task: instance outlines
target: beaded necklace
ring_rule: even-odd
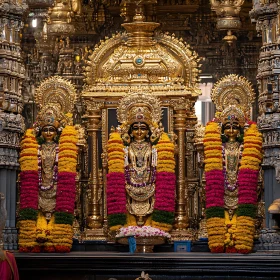
[[[58,166],[58,156],[59,148],[57,144],[53,144],[55,145],[54,150],[55,148],[55,157],[53,167],[53,174],[51,182],[48,186],[43,186],[42,183],[42,168],[43,170],[42,163],[43,165],[42,158],[42,146],[39,146],[38,151],[38,169],[39,183],[39,187],[42,191],[46,191],[52,189],[54,186],[54,182],[58,181],[57,180]],[[52,146],[50,146],[49,149],[46,150],[50,153],[51,153]],[[46,145],[51,145],[49,144],[43,144]]]

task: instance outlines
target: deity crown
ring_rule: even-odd
[[[63,115],[60,111],[60,108],[55,104],[50,104],[52,105],[45,106],[40,112],[37,117],[37,121],[35,122],[34,126],[37,132],[39,132],[43,127],[48,126],[52,126],[58,129],[61,127],[62,123],[61,121],[63,117]]]
[[[229,106],[225,108],[221,114],[221,121],[223,124],[230,123],[239,123],[240,125],[240,126],[244,127],[246,120],[245,114],[241,107],[234,105],[229,105]]]
[[[130,125],[136,122],[143,122],[149,125],[152,124],[152,120],[151,111],[147,106],[142,106],[140,107],[134,107],[130,109],[128,119],[128,124]]]

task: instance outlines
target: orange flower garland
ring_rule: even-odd
[[[225,231],[224,205],[224,180],[223,175],[222,152],[222,142],[220,137],[221,133],[220,126],[215,122],[209,122],[206,127],[205,132],[204,144],[205,158],[205,165],[206,187],[206,211],[207,223],[206,223],[208,235],[208,244],[211,252],[223,252],[224,248],[224,242],[226,230]]]
[[[109,171],[107,177],[107,198],[108,218],[108,222],[110,230],[117,230],[126,223],[126,195],[125,186],[124,163],[124,147],[123,142],[121,136],[118,132],[111,132],[107,147],[108,155],[108,167]]]
[[[20,207],[19,218],[20,220],[18,224],[19,228],[19,234],[18,238],[19,250],[25,252],[32,251],[40,245],[36,241],[36,237],[37,233],[36,228],[36,224],[38,208],[38,159],[37,155],[39,146],[33,133],[33,129],[28,129],[25,134],[21,142],[21,150],[20,157],[19,161],[21,170],[20,177]]]
[[[72,246],[73,234],[73,227],[72,225],[74,217],[74,212],[76,193],[76,170],[78,153],[76,144],[78,141],[78,135],[77,131],[74,127],[69,125],[64,128],[60,137],[59,145],[58,164],[58,178],[57,191],[56,204],[55,220],[52,232],[53,243],[56,252],[69,252]]]
[[[249,128],[245,131],[244,140],[244,149],[239,170],[239,178],[238,201],[239,207],[237,213],[236,230],[235,234],[236,238],[235,243],[235,247],[239,253],[248,253],[252,251],[255,231],[255,222],[257,198],[257,189],[259,168],[262,160],[262,136],[258,129],[256,124],[252,123]]]
[[[152,216],[152,227],[158,228],[167,232],[172,229],[172,225],[174,221],[175,203],[175,191],[176,185],[175,168],[174,149],[174,145],[167,134],[163,133],[160,138],[156,146],[157,154],[156,179],[155,203],[154,210]]]

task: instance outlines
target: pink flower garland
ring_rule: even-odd
[[[238,203],[241,204],[257,204],[257,191],[256,193],[258,182],[258,170],[245,169],[240,169],[238,179],[239,183],[238,196]]]
[[[174,212],[175,210],[175,190],[174,192],[176,185],[176,177],[174,173],[168,172],[158,172],[156,175],[156,185],[155,200],[155,204],[154,208],[157,210],[167,211],[170,212]]]
[[[76,190],[76,183],[75,179],[76,173],[70,172],[59,172],[58,175],[57,191],[56,204],[56,208],[55,210],[60,212],[61,211],[63,212],[74,213],[75,202]]]
[[[206,199],[206,208],[215,207],[224,207],[224,178],[223,171],[221,170],[212,170],[205,173],[206,183],[207,181],[206,187],[205,189],[207,194]]]
[[[114,214],[125,213],[126,213],[126,201],[125,182],[125,178],[124,173],[118,172],[112,172],[108,174],[107,175],[107,201],[108,215]]]
[[[38,180],[39,180],[37,171],[22,171],[20,174],[20,178],[21,184],[20,182],[21,187],[20,192],[20,208],[22,209],[27,208],[31,208],[37,210],[38,208]]]

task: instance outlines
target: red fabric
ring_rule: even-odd
[[[3,280],[19,280],[18,268],[17,267],[16,261],[13,254],[9,252],[5,251],[4,250],[4,254],[5,260],[0,260],[0,279]]]

